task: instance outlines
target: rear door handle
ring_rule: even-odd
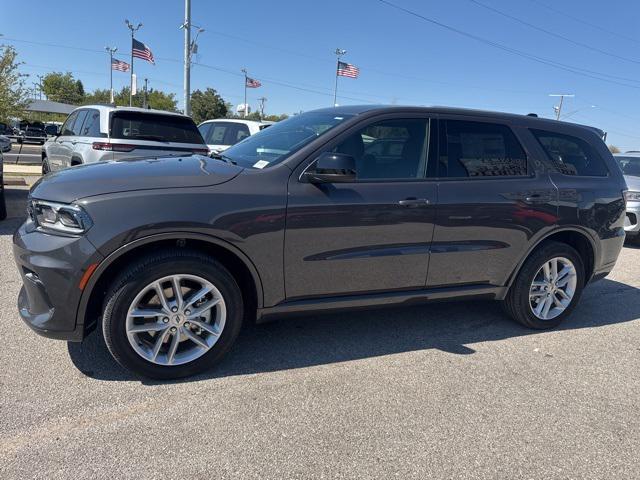
[[[526,196],[523,200],[527,203],[543,203],[550,202],[552,199],[551,195],[543,194],[531,194],[533,195]]]
[[[430,203],[428,199],[422,198],[406,198],[408,199],[401,200],[397,203],[402,206],[412,207],[428,205]]]

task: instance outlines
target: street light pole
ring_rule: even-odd
[[[264,107],[265,103],[267,100],[267,98],[263,97],[258,98],[258,100],[260,103],[260,120],[263,120],[264,116]]]
[[[247,71],[244,67],[241,71],[244,75],[244,96],[243,113],[243,117],[246,117],[248,108],[247,103]]]
[[[335,82],[334,93],[334,107],[337,106],[337,98],[338,78],[338,73],[340,61],[340,58],[347,53],[347,51],[339,48],[336,48],[335,53],[337,57],[336,72]]]
[[[110,57],[109,67],[110,71],[110,103],[114,103],[113,80],[113,55],[118,51],[117,47],[111,47],[107,46],[106,45],[105,50],[109,53]]]
[[[131,53],[130,76],[130,97],[129,106],[132,107],[133,85],[134,64],[133,55],[133,49],[134,33],[142,27],[142,23],[138,23],[136,27],[128,21],[130,20],[125,19],[125,23],[131,32]]]

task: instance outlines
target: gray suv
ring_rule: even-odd
[[[57,135],[47,141],[42,148],[42,168],[43,174],[77,165],[102,161],[153,155],[159,156],[192,153],[208,154],[208,149],[201,135],[192,119],[179,113],[130,107],[115,107],[107,105],[88,105],[74,110],[67,118]]]
[[[158,378],[173,378],[194,374],[216,363],[232,346],[244,322],[268,320],[289,314],[406,304],[443,299],[496,299],[511,317],[529,328],[555,328],[575,308],[585,285],[610,273],[625,240],[625,179],[596,129],[526,116],[441,108],[350,106],[302,113],[253,135],[214,158],[197,155],[147,158],[85,165],[48,175],[31,188],[28,218],[14,235],[14,254],[24,284],[17,301],[21,318],[38,333],[52,338],[80,341],[97,326],[115,360],[137,374]]]

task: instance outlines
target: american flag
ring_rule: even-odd
[[[257,88],[261,86],[261,82],[255,79],[248,77],[246,77],[246,87],[251,88]]]
[[[155,64],[153,55],[151,51],[148,46],[141,42],[133,38],[132,45],[132,55],[135,57],[140,58],[149,62]]]
[[[127,63],[116,59],[112,59],[111,64],[112,70],[116,70],[118,71],[125,72],[129,71],[130,67],[131,66]]]
[[[337,69],[337,76],[343,76],[353,78],[357,78],[359,74],[359,68],[354,65],[347,63],[339,61]]]

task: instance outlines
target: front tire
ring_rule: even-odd
[[[503,303],[506,312],[516,321],[530,328],[537,329],[549,329],[558,326],[574,309],[581,295],[585,282],[584,266],[581,257],[575,249],[564,243],[550,241],[543,244],[529,256],[520,270]]]
[[[233,276],[218,261],[198,252],[178,249],[164,251],[143,257],[128,268],[116,279],[107,295],[102,327],[106,345],[117,362],[135,374],[156,379],[172,379],[193,375],[208,369],[220,360],[234,343],[241,329],[243,316],[243,304],[241,292]]]

